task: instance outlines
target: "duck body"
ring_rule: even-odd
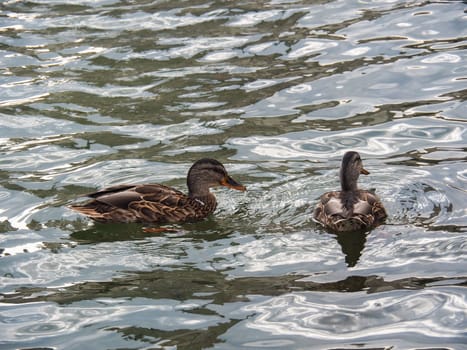
[[[177,223],[197,221],[205,218],[216,209],[217,203],[215,196],[208,189],[217,186],[224,186],[234,189],[244,191],[245,187],[231,178],[221,163],[213,159],[206,158],[195,162],[188,173],[187,182],[189,190],[188,195],[170,187],[159,184],[119,185],[106,188],[86,195],[92,199],[86,203],[68,207],[98,222],[105,223]]]
[[[358,152],[348,152],[344,155],[340,172],[341,187],[341,191],[333,191],[323,194],[315,208],[313,215],[313,219],[329,230],[335,232],[340,232],[363,231],[369,230],[383,223],[387,217],[386,211],[382,203],[376,194],[366,190],[360,190],[357,186],[357,181],[360,174],[370,174],[364,167]]]
[[[172,188],[158,184],[144,184],[140,185],[120,185],[103,189],[97,192],[86,195],[94,199],[83,205],[70,206],[70,208],[85,215],[98,222],[105,223],[109,222],[120,223],[142,222],[145,223],[174,223],[201,220],[216,210],[217,203],[214,195],[208,196],[203,200],[196,198],[191,198],[183,193]]]
[[[315,220],[331,231],[336,232],[364,231],[375,227],[384,222],[387,216],[384,207],[378,197],[374,194],[368,191],[360,190],[358,192],[352,193],[353,197],[353,203],[351,209],[346,208],[343,199],[343,193],[339,191],[328,192],[322,195],[313,215]]]

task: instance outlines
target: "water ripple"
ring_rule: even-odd
[[[311,130],[280,135],[271,137],[261,136],[229,139],[229,145],[237,150],[237,159],[247,159],[259,161],[273,158],[288,160],[306,159],[311,160],[323,158],[328,158],[330,153],[335,156],[342,155],[350,148],[357,150],[363,154],[382,156],[389,156],[403,153],[422,147],[426,139],[430,139],[432,146],[438,145],[445,147],[461,147],[462,141],[465,137],[466,131],[464,124],[454,122],[450,123],[441,120],[426,118],[421,118],[404,123],[398,122],[391,122],[375,127],[361,127],[340,132],[326,132]]]
[[[289,294],[267,300],[263,302],[245,307],[245,311],[255,312],[255,317],[244,327],[254,330],[283,337],[301,336],[322,342],[331,339],[334,344],[339,344],[361,342],[365,343],[383,334],[387,337],[395,337],[402,338],[409,343],[414,339],[433,344],[443,344],[450,341],[459,342],[466,335],[465,328],[467,317],[465,310],[467,301],[462,288],[439,288],[415,292],[405,291],[398,291],[398,298],[386,297],[385,293],[369,296],[359,293],[344,296],[333,293],[307,293]]]

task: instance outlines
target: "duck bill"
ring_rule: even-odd
[[[371,173],[369,171],[362,167],[360,171],[360,173],[365,175],[369,175]]]
[[[227,176],[222,179],[220,183],[221,185],[235,190],[244,191],[246,190],[246,187],[243,185],[239,183],[229,176]]]

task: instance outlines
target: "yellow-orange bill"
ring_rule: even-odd
[[[246,187],[233,179],[229,176],[226,176],[225,178],[221,180],[220,184],[223,186],[233,189],[241,191],[246,191]]]

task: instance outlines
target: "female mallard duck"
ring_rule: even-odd
[[[357,152],[351,151],[345,154],[343,158],[340,173],[341,191],[334,191],[323,194],[313,213],[313,219],[328,229],[335,232],[364,231],[375,227],[383,223],[387,216],[384,206],[375,194],[365,190],[359,190],[357,186],[357,181],[360,174],[368,175],[369,173],[363,166],[360,156]]]
[[[133,222],[144,223],[176,223],[201,220],[214,211],[217,204],[216,199],[209,189],[216,186],[223,186],[237,190],[244,191],[245,187],[230,177],[222,164],[216,160],[207,158],[196,161],[189,170],[187,177],[188,195],[169,187],[158,184],[120,185],[109,187],[87,195],[92,200],[82,205],[71,205],[70,208],[98,222],[107,223],[111,222],[118,223],[129,223]]]

